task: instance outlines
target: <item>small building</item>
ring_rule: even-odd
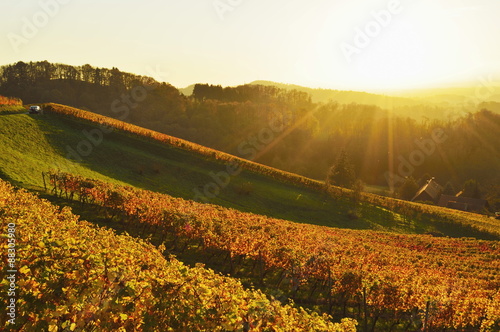
[[[458,196],[445,195],[441,195],[441,197],[439,200],[438,205],[444,207],[465,211],[482,212],[489,206],[487,200],[466,197]]]
[[[430,201],[436,203],[438,203],[438,201],[444,189],[444,188],[435,181],[435,178],[432,178],[420,189],[412,199],[411,201]]]

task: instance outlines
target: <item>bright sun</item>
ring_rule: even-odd
[[[464,13],[469,14],[474,8],[458,8],[451,10],[434,3],[425,1],[425,6],[403,2],[391,12],[391,8],[381,8],[368,11],[369,15],[359,19],[359,15],[340,17],[335,11],[326,19],[320,32],[315,34],[310,47],[302,51],[297,66],[310,85],[314,79],[333,87],[372,90],[392,90],[436,86],[466,79],[474,79],[471,74],[481,65],[481,58],[477,48],[481,45],[475,45],[475,31],[477,22],[469,22]],[[353,21],[353,17],[357,17],[357,21]],[[339,25],[347,28],[339,29]]]

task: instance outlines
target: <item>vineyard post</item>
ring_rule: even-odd
[[[59,197],[63,198],[64,181],[64,177],[65,176],[59,175],[58,179],[59,191]]]
[[[259,249],[258,263],[259,269],[259,273],[260,281],[261,285],[264,285],[264,275],[265,277],[264,270],[264,260],[262,254],[262,253]]]
[[[54,194],[57,198],[58,194],[57,189],[57,180],[55,174],[50,174],[50,180],[52,184],[53,182],[53,188],[51,189],[51,193],[55,193]]]
[[[229,259],[229,269],[228,273],[231,274],[233,274],[233,262],[231,250],[232,249],[228,248],[227,253],[225,260],[226,263]]]
[[[367,309],[366,292],[366,287],[367,286],[363,287],[363,302],[364,320],[364,331],[367,332],[368,330],[368,322]]]
[[[46,193],[47,191],[47,189],[45,177],[45,174],[42,170],[41,174],[42,172],[42,176],[44,187]]]
[[[64,178],[64,183],[63,181],[65,194],[67,200],[69,200],[68,187],[68,178],[67,174]]]
[[[279,288],[281,285],[286,276],[286,272],[285,268],[282,268],[281,271],[280,275],[278,279],[278,281],[276,285],[276,288]]]
[[[327,282],[328,296],[329,310],[329,314],[333,313],[332,312],[333,306],[333,282],[331,274],[331,268],[332,267],[328,266],[328,277]]]
[[[429,331],[428,330],[428,321],[429,315],[430,301],[427,301],[426,305],[426,309],[425,314],[424,323],[422,331],[425,332]]]

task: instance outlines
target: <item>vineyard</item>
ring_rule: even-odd
[[[237,280],[217,274],[201,265],[191,268],[184,265],[173,257],[166,259],[155,246],[126,235],[117,235],[112,231],[81,221],[66,208],[61,209],[22,190],[16,190],[10,185],[0,179],[0,219],[5,239],[9,228],[9,246],[3,244],[2,261],[8,262],[7,248],[14,248],[16,258],[9,261],[10,269],[15,268],[16,285],[13,294],[9,293],[9,298],[3,295],[0,322],[2,330],[31,331],[253,331],[355,331],[355,321],[346,318],[340,323],[333,323],[324,315],[320,315],[271,299],[258,290],[245,290]],[[2,287],[8,288],[9,282],[5,278],[8,268],[5,264]],[[15,299],[14,308],[8,298]]]
[[[314,180],[250,161],[171,136],[133,125],[104,116],[74,108],[57,104],[47,104],[43,106],[46,112],[83,120],[91,123],[140,136],[201,155],[207,158],[212,158],[224,163],[261,174],[277,180],[323,192],[327,190],[323,182]],[[487,216],[440,207],[416,203],[361,192],[361,201],[366,203],[385,208],[410,220],[424,217],[438,223],[443,223],[450,227],[458,224],[467,228],[493,235],[493,238],[500,238],[500,222]],[[351,190],[338,188],[329,188],[337,197],[350,198],[356,194]]]
[[[22,106],[22,100],[18,98],[7,97],[3,96],[0,95],[0,106]]]
[[[232,275],[251,278],[263,288],[278,290],[298,303],[303,303],[339,318],[348,317],[356,319],[365,331],[414,331],[469,330],[494,331],[500,328],[500,249],[498,242],[469,239],[438,238],[430,236],[336,229],[290,222],[194,202],[129,187],[124,187],[62,173],[50,173],[47,184],[54,194],[77,201],[120,223],[132,233],[148,237],[172,252],[194,251],[201,257],[221,262]]]
[[[23,103],[21,99],[17,98],[7,97],[0,95],[0,114],[13,114],[18,113],[22,111],[26,111],[24,107],[23,108]]]

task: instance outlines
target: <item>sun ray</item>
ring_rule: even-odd
[[[294,130],[302,126],[320,109],[316,106],[313,110],[309,111],[304,115],[294,122],[289,126],[279,135],[270,143],[264,148],[258,152],[255,159],[258,160],[261,156],[265,154],[276,146],[280,142],[286,137],[291,134]]]

